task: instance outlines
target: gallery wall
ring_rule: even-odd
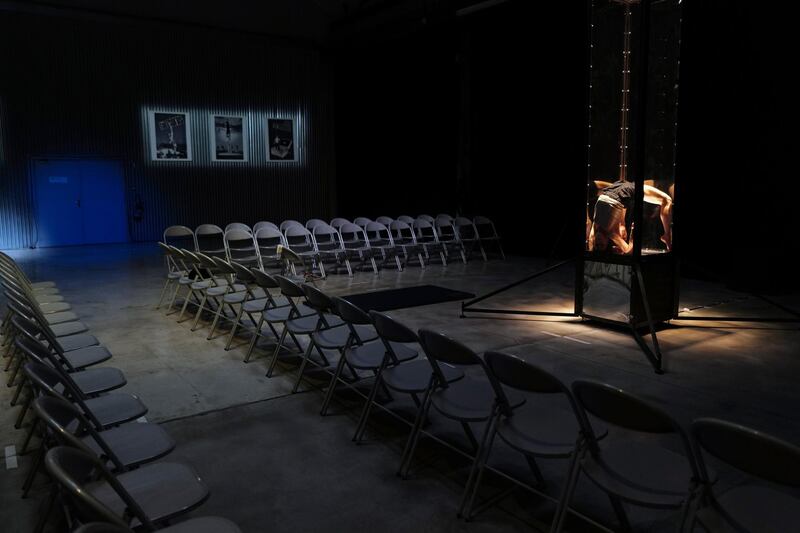
[[[124,167],[130,238],[135,241],[156,240],[167,225],[240,222],[329,216],[335,203],[335,171],[332,134],[331,70],[325,54],[311,44],[186,25],[107,17],[62,16],[3,12],[0,18],[0,145],[0,248],[18,248],[36,245],[35,209],[29,176],[32,158],[91,158],[120,160]],[[146,132],[148,110],[166,110],[190,115],[193,161],[151,161]],[[245,114],[250,120],[249,162],[212,162],[208,114]],[[290,162],[268,161],[265,127],[269,117],[294,119],[298,159]]]

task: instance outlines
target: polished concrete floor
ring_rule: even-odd
[[[553,505],[525,491],[518,491],[468,524],[456,518],[456,510],[469,462],[435,443],[424,441],[409,481],[395,476],[407,428],[388,416],[376,416],[367,443],[357,446],[350,441],[361,402],[354,394],[340,394],[327,417],[318,416],[322,398],[314,378],[304,383],[299,394],[291,395],[295,367],[281,364],[275,378],[264,377],[267,346],[248,364],[242,363],[246,339],[238,339],[235,349],[225,352],[223,336],[206,342],[207,322],[196,332],[153,308],[161,290],[163,262],[154,244],[138,244],[18,251],[12,252],[32,279],[54,279],[76,312],[114,356],[108,364],[122,369],[129,380],[125,389],[140,396],[150,409],[146,419],[163,423],[179,444],[169,459],[192,463],[211,488],[212,497],[195,515],[218,514],[234,520],[246,531],[345,531],[360,527],[373,531],[433,531],[546,530]],[[761,429],[800,443],[798,325],[790,323],[673,321],[658,332],[668,372],[657,376],[628,333],[571,318],[460,315],[459,301],[393,311],[389,313],[414,328],[425,327],[441,330],[477,350],[505,350],[536,362],[568,382],[580,378],[598,379],[628,389],[658,403],[685,425],[697,416],[717,416]],[[316,285],[332,295],[430,283],[481,295],[543,267],[542,260],[477,261],[409,269],[404,272],[358,273],[352,278],[335,274]],[[712,283],[683,280],[680,308],[694,309],[686,314],[738,317],[788,316],[765,301]],[[488,307],[571,311],[573,274],[565,268],[483,302]],[[18,490],[30,465],[30,456],[19,456],[17,469],[0,465],[0,523],[5,531],[29,531],[47,489],[44,477],[39,478],[31,498],[21,501]],[[613,529],[615,520],[606,500],[587,482],[579,483],[575,508]],[[0,410],[0,447],[19,447],[25,432],[12,429],[16,409]],[[639,530],[668,530],[672,515],[632,510],[631,517]],[[500,445],[492,464],[523,479],[529,476],[519,457]],[[434,418],[427,430],[459,447],[466,444],[459,426]],[[541,465],[549,483],[545,492],[557,496],[566,465],[562,460]],[[489,477],[483,497],[508,486],[502,479]],[[798,309],[797,295],[772,296],[780,304]],[[586,522],[576,519],[569,523],[571,531],[592,531]],[[411,417],[412,408],[399,400],[394,409]],[[0,404],[7,406],[11,392],[2,387]],[[724,473],[724,482],[737,483],[736,473]]]

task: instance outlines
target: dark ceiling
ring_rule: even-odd
[[[445,17],[453,17],[460,9],[463,14],[477,8],[490,7],[508,0],[112,0],[10,0],[0,2],[0,10],[37,12],[63,16],[98,17],[123,17],[210,27],[241,32],[257,33],[296,40],[304,40],[319,44],[339,44],[357,36],[384,32],[389,27],[393,33]]]

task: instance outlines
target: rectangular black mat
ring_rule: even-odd
[[[347,300],[365,311],[375,310],[380,311],[385,311],[433,304],[451,301],[467,300],[473,298],[474,294],[433,285],[423,285],[404,288],[376,291],[343,296]]]

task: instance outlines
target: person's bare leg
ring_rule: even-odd
[[[672,219],[672,201],[664,201],[661,206],[660,213],[660,217],[664,232],[660,240],[666,245],[667,251],[671,251],[672,245],[671,229]]]

